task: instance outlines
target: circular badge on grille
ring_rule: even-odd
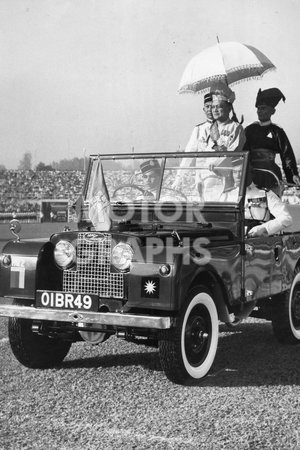
[[[105,239],[105,235],[102,233],[97,232],[95,233],[88,233],[84,234],[84,240],[88,242],[100,241]]]

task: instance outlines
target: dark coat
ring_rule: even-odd
[[[282,177],[280,168],[275,162],[276,153],[280,155],[284,172],[288,183],[293,183],[293,176],[298,174],[296,159],[291,145],[287,136],[283,129],[272,123],[262,127],[258,122],[254,122],[245,128],[246,142],[244,149],[250,151],[250,160],[253,167],[273,170],[281,181]]]

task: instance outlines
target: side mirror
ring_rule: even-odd
[[[21,230],[21,226],[20,222],[16,219],[14,219],[10,221],[10,230],[13,235],[17,238],[17,241],[20,241],[20,239],[19,235],[18,235]]]

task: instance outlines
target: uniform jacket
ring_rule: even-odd
[[[220,136],[217,142],[218,146],[225,146],[228,151],[240,151],[243,149],[245,142],[245,137],[243,127],[239,124],[230,119],[229,118],[226,122],[218,124],[219,132]],[[198,125],[194,128],[185,150],[187,152],[214,151],[215,142],[211,140],[210,135],[210,129],[212,122],[207,121]]]
[[[215,143],[219,146],[225,146],[228,151],[242,151],[245,143],[245,135],[243,127],[239,124],[229,118],[226,122],[218,124],[220,138],[215,142],[210,138],[210,129],[213,122],[207,121],[196,126],[193,130],[189,140],[185,149],[185,152],[215,152]],[[192,164],[190,159],[183,159],[180,165],[181,168],[188,167]],[[214,159],[209,159],[208,163],[212,164],[214,163]],[[202,177],[208,174],[203,171]],[[216,161],[220,161],[217,158]]]
[[[245,207],[245,219],[256,219],[265,221],[263,225],[259,225],[254,228],[258,228],[264,225],[269,235],[275,234],[292,224],[292,218],[286,206],[276,194],[271,190],[260,189],[252,183],[246,190]],[[258,210],[266,208],[265,212],[263,212],[263,218]],[[274,217],[270,218],[270,213]]]
[[[292,224],[292,218],[287,208],[286,204],[282,202],[280,198],[271,190],[263,189],[258,188],[253,182],[246,188],[245,205],[245,219],[247,220],[263,222],[262,224],[254,226],[254,230],[263,227],[267,230],[268,235],[276,234]],[[237,201],[237,195],[240,187],[235,188],[237,189],[222,194],[219,200],[223,202]]]

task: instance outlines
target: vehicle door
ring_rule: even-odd
[[[244,273],[244,279],[245,295],[247,300],[255,300],[272,295],[281,291],[282,287],[282,266],[283,246],[281,234],[274,236],[245,237]]]

